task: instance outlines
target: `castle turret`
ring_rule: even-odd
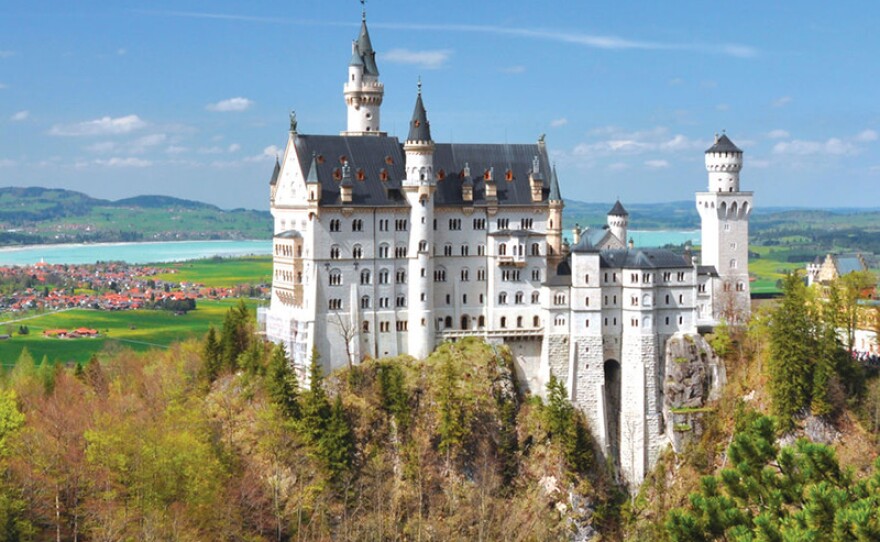
[[[562,238],[562,215],[564,204],[560,191],[557,173],[555,164],[552,169],[550,181],[550,189],[548,197],[548,206],[547,239],[547,251],[548,273],[555,274],[557,267],[561,262],[565,256],[563,249]]]
[[[536,154],[533,158],[532,167],[529,177],[530,184],[531,200],[536,203],[543,201],[543,191],[544,187],[543,176],[540,170],[540,162],[538,157]]]
[[[626,246],[627,240],[628,217],[628,213],[618,199],[607,215],[607,224],[612,234],[620,241],[621,245]]]
[[[341,135],[385,135],[380,129],[380,107],[382,103],[384,94],[384,85],[378,80],[379,72],[366,23],[366,17],[364,12],[359,36],[352,44],[352,54],[348,71],[348,79],[344,87],[344,96],[347,107],[347,129]]]
[[[317,153],[313,151],[310,165],[306,180],[306,185],[308,193],[307,200],[311,208],[312,207],[317,207],[321,199],[321,185],[318,178],[317,157]]]
[[[748,224],[752,206],[753,193],[740,191],[739,174],[743,164],[743,152],[724,134],[716,137],[713,145],[705,153],[705,162],[708,175],[708,192],[697,192],[696,198],[697,208],[701,217],[701,265],[714,267],[718,275],[712,284],[711,304],[698,307],[699,318],[705,321],[743,322],[750,313],[750,294],[748,268]]]
[[[410,207],[410,233],[408,251],[408,300],[407,307],[408,353],[417,358],[426,358],[434,348],[433,295],[433,262],[432,258],[433,240],[433,195],[436,188],[433,168],[434,144],[430,132],[430,126],[421,96],[421,81],[419,81],[417,98],[409,128],[409,134],[404,145],[406,178],[401,185]]]

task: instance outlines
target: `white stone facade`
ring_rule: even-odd
[[[403,144],[379,130],[379,101],[367,99],[381,88],[374,62],[367,68],[363,48],[373,55],[364,23],[354,49],[345,95],[349,113],[347,130],[340,136],[301,135],[293,123],[286,149],[271,181],[270,206],[275,225],[272,306],[259,312],[268,339],[285,344],[298,374],[304,377],[313,348],[329,371],[368,357],[427,356],[439,343],[472,335],[509,346],[515,357],[517,374],[524,389],[542,396],[552,373],[566,384],[572,402],[584,411],[603,450],[618,463],[622,475],[632,483],[640,481],[653,465],[665,441],[661,410],[665,343],[674,334],[697,333],[697,325],[714,322],[719,279],[741,281],[747,286],[735,293],[748,300],[747,225],[752,193],[738,192],[740,158],[712,157],[711,162],[733,163],[709,182],[734,190],[699,193],[697,199],[703,223],[703,266],[696,266],[689,257],[657,249],[627,248],[628,216],[619,201],[608,215],[608,229],[575,233],[575,245],[569,248],[562,243],[562,200],[543,140],[533,145],[452,145],[432,142],[420,91],[407,140]]]

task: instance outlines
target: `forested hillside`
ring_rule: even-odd
[[[231,309],[221,331],[211,331],[203,343],[185,343],[166,351],[140,355],[125,350],[74,369],[35,363],[24,354],[15,370],[4,378],[0,402],[0,456],[4,478],[0,491],[0,540],[129,540],[569,540],[578,532],[583,540],[599,531],[616,538],[622,494],[593,450],[583,417],[571,407],[560,384],[552,385],[547,403],[525,397],[517,390],[508,352],[472,339],[443,346],[425,361],[403,358],[367,362],[324,378],[313,368],[311,389],[300,388],[280,348],[270,348],[250,334],[252,323],[246,309]]]
[[[209,204],[164,196],[141,196],[113,201],[92,198],[82,193],[60,189],[6,187],[0,190],[0,245],[39,244],[81,242],[145,241],[199,239],[268,239],[271,235],[271,217],[268,212],[241,209],[224,210]]]

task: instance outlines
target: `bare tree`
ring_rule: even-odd
[[[352,350],[352,343],[356,338],[358,334],[358,328],[348,319],[344,318],[340,311],[334,311],[333,315],[336,318],[332,322],[337,329],[337,331],[344,342],[345,346],[348,368],[352,369],[354,362],[354,354]]]

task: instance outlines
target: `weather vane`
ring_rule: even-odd
[[[360,2],[362,5],[362,19],[365,20],[365,6],[366,0],[360,0]]]
[[[297,130],[297,123],[296,112],[293,110],[291,110],[290,115],[290,131],[292,132],[296,132]]]

